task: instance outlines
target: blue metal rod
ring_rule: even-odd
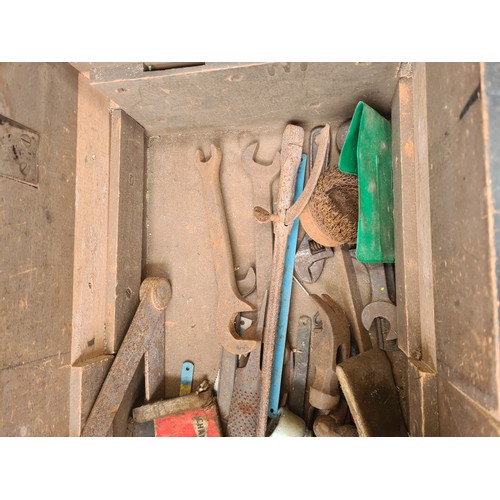
[[[294,262],[296,252],[299,223],[298,217],[294,222],[287,241],[287,247],[286,251],[279,313],[272,372],[269,408],[268,413],[269,417],[273,418],[278,416],[279,403],[286,337],[287,332],[293,276]],[[305,178],[305,169],[307,161],[307,156],[303,153],[297,174],[294,200],[295,202],[303,191]]]

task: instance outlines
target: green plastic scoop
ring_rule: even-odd
[[[371,263],[394,263],[394,225],[392,179],[392,138],[390,122],[369,106],[363,102],[359,102],[355,110],[339,159],[339,170],[345,173],[358,174],[359,206],[358,228],[356,256],[360,262]]]

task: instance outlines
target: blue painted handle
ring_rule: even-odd
[[[294,222],[287,241],[280,305],[280,309],[277,329],[273,362],[269,408],[268,413],[269,417],[273,418],[278,416],[279,403],[286,337],[287,332],[294,267],[294,261],[296,252],[299,223],[298,217]],[[307,159],[306,155],[302,153],[302,157],[297,174],[294,202],[299,197],[303,190],[305,177],[305,170]]]

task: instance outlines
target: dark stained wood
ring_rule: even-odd
[[[390,362],[385,352],[377,348],[373,348],[338,364],[336,370],[342,390],[354,419],[359,435],[372,437],[407,436],[407,432],[402,414],[397,390],[394,379]]]
[[[0,433],[1,437],[20,436],[68,436],[69,406],[69,382],[70,374],[69,353],[61,355],[58,354],[9,368],[0,369]]]
[[[109,191],[110,154],[109,139],[110,133],[109,100],[94,89],[84,77],[80,75],[78,87],[78,116],[76,169],[75,173],[76,185],[75,237],[74,244],[73,321],[72,362],[95,357],[106,353],[105,323],[106,319],[107,266],[107,250]]]
[[[415,147],[414,117],[416,112],[413,91],[413,74],[400,79],[392,104],[393,166],[395,246],[395,257],[397,320],[398,346],[408,357],[421,358],[420,311],[418,252],[418,237],[419,231],[416,213],[417,201],[416,182]]]
[[[70,427],[69,432],[70,436],[79,436],[98,394],[115,356],[109,355],[102,355],[95,358],[77,362],[72,366],[71,377],[70,395],[71,399]]]
[[[486,410],[498,410],[498,356],[499,348],[497,306],[497,291],[495,278],[493,234],[493,208],[489,186],[490,174],[485,158],[484,117],[480,98],[463,112],[481,81],[480,65],[476,63],[426,64],[427,104],[430,175],[429,181],[432,234],[432,251],[436,340],[438,372],[443,381],[447,381]],[[441,433],[447,433],[447,425],[441,425]],[[474,431],[471,423],[469,431]]]
[[[495,208],[492,214],[495,228],[500,228],[500,212],[498,208],[500,204],[500,144],[498,140],[500,136],[500,63],[482,63],[481,68],[482,84],[479,90],[482,97],[481,102],[483,109],[483,113],[488,119],[484,121],[485,147],[487,150],[487,167],[491,181],[491,197],[492,208]],[[496,255],[500,255],[500,231],[496,230],[494,234],[494,240]],[[500,259],[496,258],[496,273],[497,289],[500,282]]]
[[[76,149],[77,95],[78,73],[71,66],[61,63],[0,63],[0,114],[26,126],[40,134],[38,189],[7,178],[0,178],[0,330],[1,334],[0,363],[0,435],[68,436],[69,409],[69,372],[71,341],[75,192],[74,170]]]
[[[439,419],[438,400],[437,383],[438,379],[437,374],[434,370],[421,361],[415,360],[411,360],[408,364],[409,408],[409,429],[410,435],[414,437],[428,436],[434,437],[439,435]]]
[[[426,78],[426,63],[415,63],[414,68],[413,84],[414,112],[415,123],[414,125],[415,155],[416,213],[418,233],[417,243],[419,271],[418,275],[420,318],[421,354],[414,357],[421,359],[432,367],[436,367],[436,334],[434,280],[433,274],[434,266],[432,249],[433,233],[431,199],[430,200],[432,160],[429,154],[428,138],[430,133],[429,120],[432,122],[435,118],[436,109],[429,105],[427,95],[429,88]],[[418,341],[414,339],[413,344],[419,345]]]
[[[143,209],[144,170],[145,157],[144,146],[145,139],[144,129],[120,109],[111,110],[111,131],[110,148],[108,224],[107,245],[107,272],[106,317],[105,323],[107,352],[116,353],[133,317],[139,303],[139,292],[141,281],[142,257]]]
[[[500,437],[500,423],[487,412],[479,405],[451,384],[439,378],[438,388],[439,408],[439,421],[440,435],[446,437]]]

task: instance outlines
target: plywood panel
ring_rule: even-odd
[[[73,248],[74,242],[74,222],[77,103],[77,71],[67,64],[19,63],[1,63],[0,68],[0,113],[34,130],[40,135],[39,154],[39,182],[36,188],[8,179],[0,178],[0,335],[2,339],[0,353],[0,435],[16,435],[47,436],[68,435],[69,405],[69,357],[71,337]]]
[[[77,73],[71,66],[63,64],[1,63],[0,68],[0,113],[36,131],[40,136],[39,159],[39,186],[35,188],[0,176],[0,239],[2,248],[0,255],[0,332],[2,339],[0,354],[0,369],[46,358],[70,350],[74,219],[74,174],[76,143]],[[11,405],[22,404],[22,400],[13,399]]]
[[[428,436],[435,437],[439,435],[439,420],[438,397],[437,385],[438,377],[436,372],[423,362],[416,360],[411,360],[408,364],[408,381],[409,403],[409,427],[410,435],[414,437]]]
[[[325,123],[335,116],[342,121],[351,116],[358,101],[363,100],[385,114],[390,116],[390,103],[396,83],[399,63],[294,63],[213,64],[187,69],[149,72],[143,73],[141,64],[131,64],[124,67],[98,68],[93,71],[90,77],[93,84],[145,128],[149,135],[160,135],[173,132],[198,129],[277,126],[284,127],[288,121]]]
[[[490,245],[491,218],[493,214],[490,206],[486,187],[489,182],[485,159],[481,97],[477,95],[480,78],[479,64],[469,63],[426,64],[428,130],[430,174],[429,180],[432,233],[432,248],[437,358],[440,377],[449,382],[474,401],[488,410],[496,410],[498,406],[498,384],[497,380],[498,324],[496,320],[497,291],[491,277],[491,261],[494,257],[493,249]]]
[[[121,110],[112,110],[111,116],[109,214],[107,260],[106,346],[107,352],[116,353],[139,304],[139,290],[141,282],[142,260],[143,209],[144,187],[145,142],[144,129]]]
[[[73,326],[72,361],[95,357],[105,352],[105,324],[107,281],[107,251],[109,184],[109,139],[110,135],[109,100],[90,86],[87,79],[80,75],[78,89],[78,134],[76,168],[75,221],[74,257],[75,261],[73,293]]]
[[[482,83],[481,88],[481,102],[484,120],[483,124],[484,138],[484,146],[487,153],[485,158],[487,171],[490,181],[486,186],[486,194],[490,208],[489,217],[489,239],[490,243],[489,266],[489,278],[492,289],[497,291],[497,296],[496,314],[494,314],[493,323],[497,333],[499,328],[500,292],[499,286],[500,282],[500,208],[500,144],[498,140],[500,136],[500,63],[482,63],[481,68]],[[497,362],[496,367],[496,379],[500,381],[500,350],[496,349]],[[497,410],[497,418],[500,418],[500,411]]]
[[[88,417],[102,385],[114,359],[113,355],[102,355],[95,358],[77,362],[73,365],[71,370],[70,405],[70,425],[69,434],[72,436],[80,436],[82,430]]]
[[[500,436],[500,423],[495,419],[479,405],[451,384],[441,379],[438,385],[439,413],[439,419],[440,435],[444,437],[496,437]]]
[[[0,436],[69,436],[69,384],[70,376],[69,353],[61,355],[57,354],[49,357],[13,367],[0,369]]]
[[[432,187],[430,178],[432,174],[433,161],[429,153],[429,134],[433,133],[429,127],[429,119],[433,122],[436,110],[428,101],[427,94],[435,89],[429,89],[426,77],[427,64],[416,62],[414,70],[413,93],[414,103],[415,177],[417,230],[418,276],[420,317],[421,354],[414,357],[421,359],[431,367],[436,368],[437,364],[436,341],[435,299],[433,267],[434,259],[432,243],[433,239],[431,196]],[[418,346],[418,341],[413,342]],[[448,164],[445,168],[449,168]]]
[[[419,271],[418,258],[418,245],[419,227],[417,219],[417,195],[415,153],[415,114],[419,112],[415,107],[413,74],[400,78],[392,104],[392,114],[394,118],[392,122],[393,148],[394,215],[395,219],[395,256],[396,289],[398,345],[408,357],[417,359],[421,357],[422,348],[421,344],[420,313]]]

